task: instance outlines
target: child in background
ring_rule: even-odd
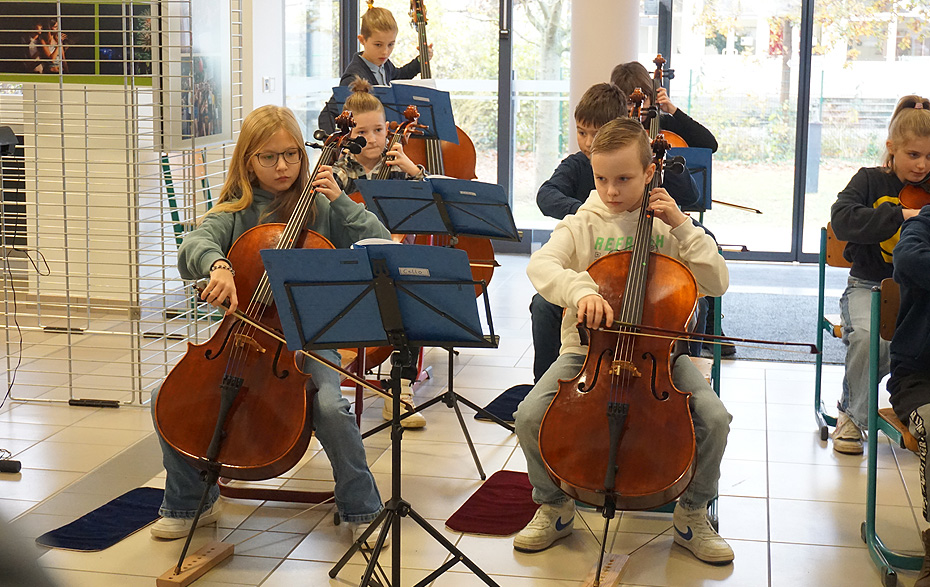
[[[371,84],[357,76],[351,87],[353,93],[346,101],[344,108],[352,113],[355,123],[350,136],[354,138],[360,136],[366,140],[366,144],[358,155],[349,154],[337,161],[333,166],[334,177],[344,192],[351,194],[356,192],[355,179],[362,178],[371,179],[385,164],[393,168],[389,179],[403,179],[422,180],[425,176],[424,168],[415,164],[404,154],[402,143],[398,141],[391,151],[384,153],[387,134],[387,125],[383,105],[371,92]],[[417,373],[415,368],[405,368],[401,382],[401,399],[415,407],[411,382],[416,379]],[[427,423],[422,413],[417,412],[403,418],[401,422],[404,428],[423,428]],[[385,420],[392,420],[392,401],[384,400],[382,415]],[[411,410],[406,406],[402,406],[404,414]]]
[[[179,251],[178,267],[182,278],[192,280],[210,277],[200,298],[219,308],[228,299],[230,313],[238,307],[234,269],[227,256],[235,240],[248,229],[266,222],[287,222],[308,180],[308,161],[301,132],[296,119],[289,109],[268,104],[251,112],[244,120],[233,154],[228,175],[217,204],[205,216],[200,225],[185,236]],[[357,539],[382,509],[382,501],[367,463],[365,451],[355,417],[340,389],[341,375],[315,361],[305,361],[304,366],[318,390],[313,399],[313,423],[316,435],[333,467],[335,500],[340,515]],[[364,238],[386,238],[390,236],[376,216],[348,198],[335,181],[331,167],[321,165],[312,183],[322,197],[316,198],[308,227],[330,240],[336,247],[345,248]],[[170,540],[185,537],[190,529],[204,487],[199,472],[159,436],[167,476],[164,500],[159,512],[163,517],[150,527],[153,537]],[[215,522],[220,514],[219,489],[213,486],[198,526]],[[329,348],[317,352],[333,363],[340,364],[338,352]],[[153,413],[157,395],[157,390],[152,397]]]
[[[391,12],[384,8],[373,6],[373,1],[369,1],[366,13],[361,18],[360,34],[357,39],[364,49],[360,52],[356,53],[342,74],[339,86],[349,86],[358,76],[374,85],[389,85],[394,79],[412,79],[420,73],[421,66],[418,56],[399,69],[391,62],[390,57],[394,49],[398,30],[397,24]],[[339,113],[335,103],[331,97],[319,115],[319,128],[330,134],[335,130],[335,118]],[[432,59],[432,45],[429,45],[429,58]]]
[[[622,90],[628,97],[638,86],[646,96],[643,106],[644,109],[656,104],[660,111],[659,117],[660,129],[673,132],[681,137],[690,147],[710,149],[713,153],[717,151],[718,145],[714,136],[710,131],[672,103],[665,88],[661,87],[654,93],[653,88],[653,81],[652,77],[643,65],[636,61],[619,64],[612,70],[610,80]]]
[[[353,93],[345,103],[344,110],[351,112],[355,123],[350,136],[354,138],[362,136],[367,142],[358,155],[348,154],[333,165],[333,169],[336,180],[347,194],[353,194],[356,190],[354,180],[360,178],[371,179],[385,164],[392,168],[390,179],[406,179],[421,180],[425,178],[425,168],[414,163],[405,155],[402,142],[398,141],[390,152],[383,152],[387,142],[388,129],[383,104],[371,93],[372,85],[357,76],[351,87]]]
[[[882,166],[859,169],[831,208],[831,223],[837,238],[848,242],[843,256],[852,263],[847,286],[840,300],[843,340],[846,345],[845,370],[836,428],[832,435],[834,451],[846,454],[859,454],[863,452],[861,431],[867,428],[869,373],[870,319],[871,310],[870,289],[893,274],[893,253],[903,221],[917,215],[918,211],[904,208],[900,203],[899,194],[906,185],[926,182],[930,173],[930,100],[909,94],[898,101],[890,122]],[[881,340],[879,373],[882,378],[890,371],[889,343]]]
[[[567,308],[561,326],[561,350],[558,358],[533,387],[516,411],[516,429],[526,460],[535,503],[541,504],[533,519],[514,539],[514,549],[525,552],[541,551],[573,531],[574,503],[552,479],[543,461],[538,443],[540,424],[559,387],[559,380],[571,379],[579,373],[587,356],[576,326],[583,322],[590,328],[613,324],[615,314],[586,270],[592,262],[611,252],[603,247],[604,241],[632,239],[637,231],[644,192],[655,172],[648,136],[639,121],[622,116],[607,123],[599,130],[590,148],[596,190],[574,215],[569,215],[556,226],[549,241],[532,256],[526,271],[535,288],[547,299]],[[675,359],[671,374],[676,388],[689,394],[696,441],[694,477],[677,502],[673,515],[674,541],[691,551],[700,560],[718,565],[733,561],[733,551],[712,527],[707,517],[706,504],[715,496],[731,418],[724,405],[686,354]],[[655,214],[652,238],[656,251],[682,261],[694,276],[700,294],[720,296],[728,287],[728,270],[713,238],[687,218],[665,189],[660,187],[651,191],[647,205]]]

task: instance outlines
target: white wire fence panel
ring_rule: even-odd
[[[199,304],[177,272],[177,248],[183,235],[218,198],[242,115],[242,0],[229,0],[227,17],[206,25],[207,0],[180,0],[171,2],[129,2],[106,5],[112,16],[107,34],[88,38],[70,3],[2,3],[19,7],[37,5],[35,17],[55,6],[63,35],[74,40],[99,38],[91,52],[68,46],[68,52],[94,61],[94,75],[88,77],[86,64],[26,75],[11,73],[17,55],[0,50],[0,80],[12,80],[0,83],[0,126],[9,125],[20,143],[0,157],[2,287],[4,360],[0,379],[14,400],[99,405],[143,405],[187,348],[187,342],[204,342],[219,316]],[[214,49],[200,50],[197,27],[208,27],[209,39],[224,38],[218,59]],[[27,27],[31,15],[11,15],[11,26]],[[171,124],[171,117],[179,117],[180,125]]]

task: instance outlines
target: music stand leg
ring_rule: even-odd
[[[462,562],[490,587],[500,587],[494,581],[447,539],[418,514],[411,507],[401,496],[401,443],[403,431],[400,403],[400,376],[402,367],[410,357],[410,349],[396,349],[392,359],[393,364],[391,373],[392,387],[393,416],[391,421],[392,479],[392,496],[379,515],[329,572],[330,578],[335,578],[378,525],[383,523],[379,536],[373,549],[359,587],[367,587],[378,562],[388,530],[392,532],[393,548],[392,552],[391,587],[400,587],[401,555],[401,518],[409,516],[422,528],[443,546],[453,557],[414,587],[425,586],[458,562]]]

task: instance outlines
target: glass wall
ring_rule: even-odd
[[[515,2],[513,35],[515,112],[513,213],[518,226],[522,228],[552,228],[557,221],[543,216],[536,203],[536,194],[540,185],[551,176],[560,161],[570,153],[570,139],[575,129],[573,115],[569,107],[570,21],[570,2],[566,0],[544,0],[537,2]]]
[[[338,39],[340,2],[336,0],[285,0],[285,45],[286,105],[293,110],[304,127],[304,135],[309,139],[317,128],[317,120],[320,110],[332,93],[331,88],[337,84],[340,76]]]
[[[719,147],[713,159],[712,180],[713,207],[705,214],[704,222],[725,249],[777,252],[788,252],[791,246],[797,89],[798,37],[796,23],[800,21],[800,5],[721,1],[677,0],[673,3],[672,44],[669,65],[674,71],[669,93],[672,102],[711,131],[716,137]],[[651,70],[656,51],[656,34],[648,30],[640,34],[640,61]],[[642,22],[657,27],[659,23],[654,15],[644,15]],[[727,204],[759,209],[762,214],[747,211]]]
[[[720,146],[713,160],[713,207],[703,218],[721,244],[744,248],[757,258],[795,260],[818,249],[820,228],[828,220],[830,205],[858,167],[880,163],[888,119],[897,97],[906,93],[930,94],[930,78],[919,74],[930,64],[930,7],[914,0],[815,2],[807,176],[800,188],[794,187],[798,89],[809,82],[800,75],[802,0],[751,3],[738,0],[653,0],[642,3],[639,59],[651,70],[660,37],[658,3],[672,3],[670,66],[676,71],[670,86],[671,101],[713,132]],[[513,96],[515,107],[513,212],[519,228],[547,228],[555,222],[542,216],[535,203],[536,190],[568,153],[573,124],[568,105],[570,48],[570,0],[505,0],[512,9],[513,73]],[[433,75],[439,88],[451,92],[456,122],[469,134],[477,149],[477,175],[482,181],[497,182],[498,62],[500,0],[462,0],[458,2],[427,1],[427,35],[434,46]],[[317,112],[338,80],[338,37],[339,3],[332,0],[287,0],[287,104],[302,113],[310,129],[315,128]],[[416,33],[410,25],[409,0],[379,0],[377,5],[391,9],[400,28],[392,61],[401,66],[416,55]],[[796,192],[804,192],[803,218],[794,218]],[[760,215],[727,204],[760,209]],[[804,238],[801,252],[795,249],[799,233]],[[367,2],[358,2],[359,15],[367,9]]]
[[[930,63],[930,26],[927,19],[928,7],[908,11],[902,2],[897,4],[887,3],[882,11],[876,11],[870,3],[859,6],[858,26],[845,27],[838,24],[820,27],[815,33],[811,83],[811,125],[805,205],[803,251],[809,253],[819,252],[819,230],[829,219],[830,206],[860,166],[879,166],[884,152],[888,123],[898,98],[907,94],[930,95],[930,78],[917,72],[926,71]],[[815,3],[815,22],[834,22],[824,5]]]

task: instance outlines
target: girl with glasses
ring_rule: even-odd
[[[210,277],[201,298],[218,308],[228,299],[230,313],[239,305],[234,278],[235,269],[226,256],[237,238],[250,228],[265,222],[288,222],[308,179],[308,159],[303,149],[303,138],[296,119],[289,109],[269,104],[253,111],[244,120],[218,204],[207,213],[198,227],[186,235],[179,251],[179,271],[182,278],[192,280]],[[335,501],[341,518],[357,537],[382,510],[382,501],[369,467],[356,420],[340,390],[340,374],[314,361],[306,361],[303,366],[318,390],[313,399],[313,422],[316,436],[333,466]],[[312,184],[322,197],[317,197],[307,227],[325,237],[338,248],[347,248],[359,240],[367,238],[389,238],[389,233],[372,213],[348,198],[334,179],[331,166],[320,166]],[[203,490],[200,474],[159,436],[166,471],[165,496],[159,513],[164,516],[151,527],[153,537],[171,540],[187,536]],[[213,486],[197,526],[213,523],[219,516],[219,487]],[[318,352],[332,362],[339,365],[341,359],[335,349]]]

